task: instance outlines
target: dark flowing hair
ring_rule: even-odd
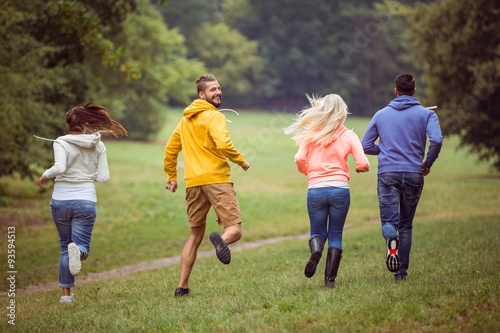
[[[78,106],[71,109],[66,113],[65,118],[69,131],[94,132],[101,132],[102,135],[110,135],[115,137],[126,136],[128,133],[123,126],[111,118],[108,110],[104,107],[93,102],[89,102],[84,106]]]

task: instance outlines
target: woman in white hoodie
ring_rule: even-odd
[[[106,183],[110,178],[106,154],[106,148],[101,139],[101,133],[117,137],[127,135],[127,131],[117,122],[111,119],[107,109],[94,103],[89,103],[84,106],[75,107],[68,111],[65,116],[66,125],[69,134],[57,138],[53,144],[55,164],[49,169],[45,170],[38,182],[42,188],[46,189],[45,183],[50,179],[54,178],[54,189],[50,205],[53,219],[59,234],[61,251],[60,256],[59,283],[62,290],[61,303],[70,303],[74,301],[71,289],[74,285],[74,276],[80,272],[81,266],[81,260],[85,260],[88,256],[92,232],[96,217],[96,204],[97,200],[95,182]]]

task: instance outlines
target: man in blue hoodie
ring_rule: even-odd
[[[424,176],[428,175],[433,164],[440,152],[442,144],[442,136],[439,121],[435,112],[422,106],[418,100],[412,96],[416,93],[415,80],[412,75],[402,73],[395,78],[395,87],[394,92],[396,96],[386,107],[376,112],[368,126],[362,141],[364,152],[371,155],[378,155],[378,180],[377,189],[383,236],[387,246],[386,264],[389,271],[393,272],[396,280],[406,280],[412,240],[412,226],[415,213],[424,185]],[[430,140],[427,155],[425,153],[427,138]],[[374,143],[378,139],[378,144]]]

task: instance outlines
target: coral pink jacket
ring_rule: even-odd
[[[348,155],[352,154],[356,164],[356,169],[363,172],[369,171],[370,164],[363,151],[362,146],[358,137],[352,130],[347,129],[344,125],[340,125],[336,131],[336,139],[330,144],[323,147],[313,143],[310,143],[302,145],[295,156],[295,162],[299,171],[307,176],[308,182],[308,188],[320,182],[331,181],[343,181],[348,182],[350,178],[348,162]]]

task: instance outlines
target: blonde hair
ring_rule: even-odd
[[[343,124],[348,114],[348,109],[346,104],[340,96],[336,94],[329,94],[322,98],[315,96],[306,95],[310,103],[311,107],[303,110],[294,118],[295,122],[284,130],[284,134],[295,134],[292,138],[299,146],[304,144],[313,143],[323,146],[326,146],[336,140],[335,132],[339,125]]]

